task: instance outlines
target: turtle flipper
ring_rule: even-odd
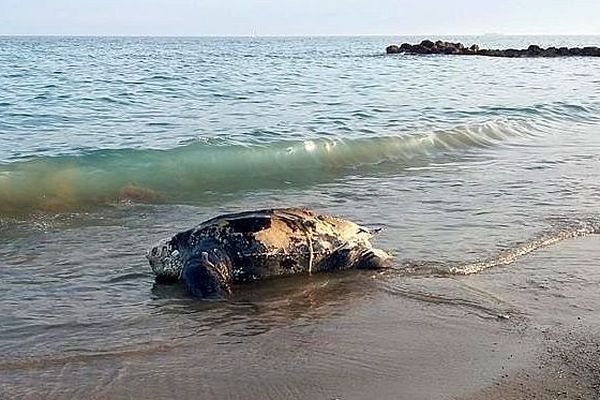
[[[231,278],[227,264],[224,260],[216,258],[216,256],[210,257],[207,252],[202,252],[201,254],[190,257],[185,264],[180,278],[187,290],[195,297],[212,298],[225,297],[231,293]]]
[[[349,245],[338,249],[319,262],[316,269],[318,271],[331,271],[351,269],[376,269],[388,267],[392,256],[381,250],[361,245]]]
[[[361,269],[379,269],[390,268],[392,264],[393,257],[389,254],[381,249],[371,248],[365,248],[360,254],[355,261],[354,268]]]

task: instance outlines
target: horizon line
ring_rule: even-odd
[[[421,36],[440,37],[444,36],[467,37],[474,37],[523,36],[557,36],[561,37],[574,36],[600,36],[600,33],[504,33],[491,32],[487,33],[466,33],[430,34],[418,33],[370,34],[299,34],[289,35],[275,34],[271,35],[249,34],[232,34],[228,35],[214,34],[189,35],[173,34],[109,34],[103,33],[99,34],[45,33],[38,34],[32,33],[0,33],[0,37],[125,37],[138,38],[142,37],[185,38],[294,38],[327,37],[388,37],[399,36],[410,37]]]

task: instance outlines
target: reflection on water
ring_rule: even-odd
[[[155,296],[156,315],[169,314],[186,315],[191,323],[196,323],[215,334],[233,338],[258,335],[280,326],[318,319],[335,313],[337,309],[348,306],[362,299],[375,289],[372,274],[356,271],[349,271],[338,274],[325,273],[308,276],[295,276],[235,286],[233,297],[223,300],[203,300],[191,299],[181,286],[175,285],[154,284],[152,292]],[[199,332],[195,330],[194,337]]]

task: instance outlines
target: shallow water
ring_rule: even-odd
[[[152,371],[155,385],[182,384],[182,366],[195,376],[205,376],[197,386],[180,386],[183,398],[195,391],[210,397],[288,398],[310,393],[334,397],[338,374],[392,380],[402,376],[425,380],[407,372],[416,361],[426,370],[440,359],[463,359],[450,349],[442,355],[427,353],[428,340],[484,348],[513,328],[498,321],[498,316],[527,319],[524,302],[515,306],[456,284],[459,275],[506,263],[547,241],[597,232],[600,200],[598,173],[600,158],[600,60],[592,58],[510,59],[446,56],[384,56],[388,43],[421,38],[210,38],[4,38],[0,38],[0,329],[0,376],[10,382],[11,395],[41,395],[40,380],[52,376],[50,393],[58,398],[68,387],[72,397],[105,396],[106,387],[120,388],[117,395],[148,393],[139,382]],[[150,244],[219,213],[274,206],[303,206],[349,218],[370,227],[383,228],[375,244],[394,253],[399,270],[393,274],[351,273],[292,278],[242,287],[230,301],[200,302],[189,298],[179,287],[156,285],[143,256]],[[598,44],[598,37],[475,37],[456,39],[494,47]],[[579,291],[546,268],[542,276],[566,297]],[[505,283],[523,275],[518,263],[502,271]],[[246,377],[227,385],[227,375],[242,367]],[[323,376],[314,392],[297,382]],[[414,351],[399,345],[422,335]],[[538,286],[538,277],[523,283],[525,290]],[[481,336],[461,338],[481,329]],[[92,379],[97,386],[80,383]]]

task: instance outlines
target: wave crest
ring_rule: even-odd
[[[298,183],[309,184],[337,178],[360,166],[374,168],[383,163],[391,164],[396,169],[422,165],[442,157],[455,157],[462,152],[477,148],[497,146],[510,138],[532,136],[540,132],[536,126],[524,120],[497,119],[482,123],[460,126],[452,130],[397,136],[377,137],[349,140],[332,140],[320,139],[300,141],[283,141],[267,144],[246,146],[237,144],[198,142],[166,150],[147,149],[143,150],[101,150],[74,156],[43,157],[0,165],[0,214],[23,213],[31,210],[68,211],[114,202],[129,201],[144,203],[190,201],[198,200],[208,193],[225,193],[239,190],[269,188]]]

